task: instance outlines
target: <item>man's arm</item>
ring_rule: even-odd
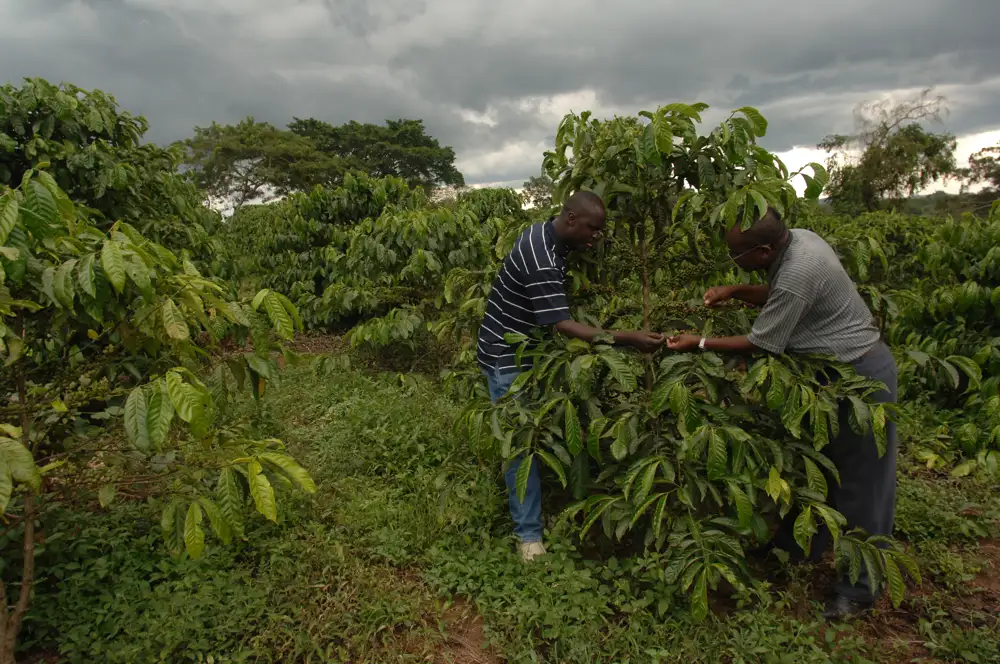
[[[750,353],[763,350],[775,354],[779,354],[784,352],[793,331],[810,305],[804,298],[783,289],[777,289],[772,293],[768,292],[767,302],[755,322],[751,333],[747,336],[712,338],[705,338],[705,349],[714,351],[740,353]],[[689,333],[670,337],[667,341],[667,348],[679,352],[688,352],[697,350],[701,337]]]
[[[748,336],[733,336],[729,337],[705,337],[705,350],[742,354],[747,354],[758,352],[762,349],[749,340]],[[667,345],[668,349],[680,352],[690,352],[696,350],[701,339],[699,335],[683,334],[667,338]]]
[[[554,325],[555,329],[566,336],[592,342],[595,337],[602,333],[610,334],[618,344],[633,346],[643,352],[652,352],[662,345],[664,339],[662,334],[646,332],[616,331],[606,331],[570,319],[558,322]]]
[[[757,285],[741,284],[739,285],[732,285],[712,287],[705,294],[703,303],[707,306],[714,306],[730,299],[737,299],[753,305],[762,306],[766,304],[769,294],[769,285]]]
[[[731,297],[753,305],[762,306],[766,304],[769,294],[769,285],[759,285],[741,284],[733,287],[733,292]]]

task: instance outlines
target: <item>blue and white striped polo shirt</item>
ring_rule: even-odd
[[[521,234],[499,270],[488,299],[484,318],[479,330],[477,355],[480,366],[485,369],[497,368],[502,372],[515,371],[519,369],[515,360],[515,349],[504,340],[504,334],[512,332],[529,335],[534,328],[547,327],[571,318],[565,292],[566,263],[565,257],[568,250],[555,234],[552,217],[545,222],[532,225]],[[530,366],[530,358],[522,358],[522,367]]]

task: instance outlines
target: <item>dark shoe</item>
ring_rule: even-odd
[[[830,622],[840,621],[855,617],[867,611],[871,610],[873,606],[873,602],[866,602],[853,600],[841,595],[836,595],[828,601],[822,614],[823,618]]]

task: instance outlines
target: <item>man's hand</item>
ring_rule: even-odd
[[[697,349],[701,338],[700,336],[691,334],[680,334],[668,338],[666,344],[668,349],[679,352],[689,352]]]
[[[708,289],[704,295],[704,305],[708,307],[712,307],[729,300],[732,299],[734,292],[734,286],[716,286]]]
[[[618,338],[620,342],[633,347],[644,353],[650,353],[654,352],[662,346],[664,342],[664,335],[659,333],[638,331],[634,332],[624,333]]]

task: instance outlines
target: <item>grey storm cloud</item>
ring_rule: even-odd
[[[431,133],[455,149],[469,182],[519,181],[535,174],[561,114],[591,106],[598,114],[631,113],[669,101],[704,101],[714,106],[706,121],[740,105],[756,105],[772,123],[765,145],[775,151],[814,145],[828,133],[849,131],[854,104],[894,91],[933,87],[947,96],[952,110],[945,127],[959,135],[1000,128],[1000,44],[993,35],[1000,22],[999,0],[841,0],[831,3],[723,0],[681,1],[497,0],[0,0],[0,82],[34,76],[112,92],[123,106],[150,119],[149,139],[162,143],[188,136],[194,126],[237,121],[248,115],[283,126],[295,117],[312,117],[336,123],[352,120],[376,122],[399,117],[423,118]]]

